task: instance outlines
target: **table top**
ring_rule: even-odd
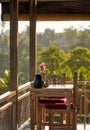
[[[68,90],[73,89],[74,85],[72,84],[68,84],[62,85],[56,84],[54,85],[52,84],[47,87],[37,88],[30,87],[30,90],[35,90],[36,92],[36,90],[40,91],[44,90],[43,91],[45,90],[58,89],[62,90],[65,89],[63,90],[67,89]]]
[[[62,85],[57,85],[59,84],[54,85],[52,84],[47,87],[49,89],[73,89],[73,85],[70,84],[66,85],[68,84]],[[46,89],[46,88],[45,88],[45,89]]]
[[[69,97],[73,91],[73,89],[74,85],[70,85],[72,84],[68,85],[70,84],[66,85],[68,84],[64,85],[49,85],[48,87],[38,88],[30,88],[30,92],[32,96],[42,96],[40,97],[44,96],[47,97],[45,96],[51,97],[55,96],[56,97],[61,97],[59,96],[64,97],[62,96],[67,97]]]

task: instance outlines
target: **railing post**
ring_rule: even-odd
[[[73,84],[74,86],[73,91],[74,89],[73,98],[73,102],[74,106],[73,106],[75,110],[74,113],[73,117],[74,115],[74,118],[73,122],[76,124],[74,128],[73,129],[73,130],[77,130],[77,107],[76,109],[77,105],[77,82],[78,78],[76,70],[74,73]]]

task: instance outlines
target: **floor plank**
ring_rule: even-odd
[[[30,130],[30,122],[28,121],[24,123],[18,130]],[[77,124],[77,130],[84,130],[84,124]],[[87,123],[86,128],[85,130],[90,130],[90,124],[88,124]],[[48,126],[47,127],[46,125],[45,130],[48,130]],[[56,129],[54,130],[58,130],[60,129]]]

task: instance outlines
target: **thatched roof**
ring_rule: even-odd
[[[46,20],[57,20],[55,21],[61,20],[59,21],[66,20],[72,20],[70,21],[77,20],[90,20],[90,1],[88,0],[37,0],[37,20],[41,20],[45,21]],[[25,20],[23,21],[29,20],[29,0],[19,0],[19,20]],[[10,9],[9,5],[9,1],[11,0],[0,0],[2,3],[2,20],[9,20],[9,16],[10,12],[9,7]]]

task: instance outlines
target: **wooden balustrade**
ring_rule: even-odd
[[[14,106],[13,108],[15,100],[16,92],[14,91],[9,92],[11,91],[8,92],[0,96],[0,106],[1,104],[0,109],[0,130],[12,130],[12,120],[11,118],[12,112],[14,108]],[[89,82],[87,81],[83,82],[85,81],[79,81],[77,82],[78,88],[77,99],[78,109],[77,113],[78,121],[79,123],[80,118],[83,118],[84,122],[84,124],[86,124],[88,117],[90,120],[90,114],[89,110],[90,104],[90,80]],[[26,121],[30,118],[30,93],[29,88],[31,84],[30,83],[30,82],[27,83],[18,87],[18,113],[17,117],[18,121],[17,127],[19,127]],[[66,81],[67,84],[71,84],[74,82],[72,81]]]
[[[12,119],[12,112],[14,112],[15,99],[16,93],[15,91],[8,91],[8,92],[0,96],[0,130],[12,130],[12,125],[14,125]],[[29,87],[30,89],[30,82],[27,83],[18,87],[18,110],[17,121],[18,119],[17,123],[18,121],[17,127],[20,127],[24,122],[30,118],[30,94]]]

